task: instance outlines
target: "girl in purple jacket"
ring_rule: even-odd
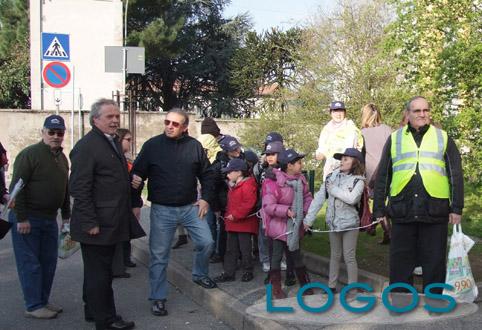
[[[263,183],[262,190],[262,206],[265,219],[265,234],[273,240],[269,277],[275,299],[287,298],[281,287],[281,259],[286,248],[289,255],[293,258],[295,265],[295,270],[300,286],[311,283],[300,254],[300,241],[304,234],[304,230],[302,222],[312,200],[312,196],[310,192],[305,178],[302,173],[304,155],[296,153],[292,148],[279,153],[278,160],[281,169],[273,169],[273,177],[267,177]],[[309,289],[303,293],[309,295],[313,294],[313,290]]]

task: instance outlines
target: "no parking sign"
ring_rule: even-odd
[[[47,64],[44,68],[43,73],[43,78],[45,83],[50,86],[56,88],[61,88],[67,85],[70,81],[71,77],[71,73],[69,67],[65,64],[61,62],[51,62]]]

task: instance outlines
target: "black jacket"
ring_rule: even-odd
[[[134,238],[131,234],[131,225],[138,223],[132,212],[130,189],[130,181],[125,157],[120,152],[116,151],[105,135],[95,127],[77,142],[70,154],[71,163],[70,192],[74,200],[71,221],[71,235],[73,240],[86,244],[101,245],[111,245]],[[88,231],[96,226],[100,227],[100,234],[93,236],[88,234]],[[118,150],[122,150],[119,142],[115,141]]]
[[[156,204],[171,206],[182,206],[194,203],[197,199],[197,179],[199,179],[202,189],[202,199],[211,202],[214,182],[214,174],[201,144],[195,139],[186,135],[178,139],[168,138],[165,134],[161,134],[152,138],[145,142],[138,156],[134,162],[131,173],[140,176],[143,180],[148,179],[147,187],[148,189],[148,200]],[[133,199],[134,208],[137,201]],[[138,189],[138,195],[142,192]]]
[[[390,136],[385,145],[378,168],[378,172],[375,185],[374,198],[374,210],[373,215],[375,218],[388,216],[396,223],[418,222],[435,223],[444,223],[448,222],[448,213],[462,214],[462,210],[464,206],[463,177],[460,154],[452,138],[448,137],[446,152],[444,156],[451,194],[450,199],[442,199],[431,197],[425,189],[417,166],[416,173],[400,193],[396,196],[390,197],[390,188],[392,177],[391,138]],[[408,130],[413,136],[417,146],[420,146],[423,136],[429,128],[428,125],[421,128],[419,133],[409,125]],[[389,197],[388,205],[385,206],[386,197]]]

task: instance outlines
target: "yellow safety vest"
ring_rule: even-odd
[[[417,165],[425,188],[429,195],[436,198],[449,198],[450,190],[444,157],[447,146],[447,132],[430,125],[421,142],[418,148],[411,132],[407,131],[407,125],[391,134],[392,179],[390,193],[391,196],[397,196],[408,183],[416,172]]]

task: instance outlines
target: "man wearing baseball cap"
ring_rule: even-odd
[[[68,222],[70,218],[70,203],[68,187],[68,179],[69,167],[67,159],[62,150],[62,144],[66,127],[63,118],[57,115],[51,115],[46,118],[41,132],[43,140],[22,150],[15,159],[11,189],[21,178],[25,186],[16,197],[13,211],[9,215],[9,219],[12,224],[12,240],[19,278],[23,292],[26,309],[25,316],[33,318],[44,319],[55,318],[63,309],[59,306],[55,306],[49,302],[49,298],[57,263],[58,236],[57,213],[60,208],[63,221]]]
[[[333,154],[342,152],[348,148],[355,148],[361,151],[363,144],[363,138],[360,131],[356,126],[353,121],[346,118],[346,108],[344,102],[340,101],[334,101],[330,103],[329,110],[331,119],[323,128],[320,134],[318,145],[318,149],[316,151],[316,160],[325,161],[323,173],[323,179],[335,169],[339,166],[339,161],[333,158]]]

